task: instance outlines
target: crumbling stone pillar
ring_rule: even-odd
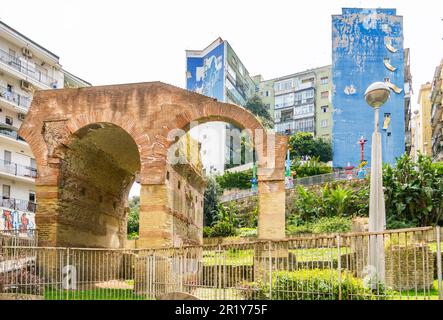
[[[164,183],[157,185],[142,185],[140,195],[140,205],[139,228],[140,239],[139,242],[140,247],[147,248],[171,247],[173,243],[173,216],[168,209],[168,198],[167,187]]]
[[[259,208],[258,227],[258,237],[262,240],[281,240],[285,238],[285,200],[286,195],[284,181],[260,181],[258,185]]]
[[[59,189],[57,186],[43,185],[36,184],[36,195],[39,201],[38,208],[35,219],[38,230],[37,236],[39,245],[46,247],[53,247],[57,245],[57,223],[59,199]]]

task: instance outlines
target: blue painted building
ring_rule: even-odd
[[[405,111],[404,74],[403,17],[397,15],[395,9],[374,9],[344,8],[341,15],[332,15],[332,55],[333,91],[332,100],[334,108],[333,119],[333,167],[343,167],[349,164],[357,166],[360,161],[360,147],[357,141],[363,136],[368,141],[365,147],[365,157],[370,163],[371,153],[371,141],[374,123],[374,111],[365,103],[364,94],[367,87],[372,83],[378,81],[385,81],[391,88],[391,99],[380,109],[380,129],[382,137],[383,162],[394,164],[396,158],[401,156],[405,151]]]

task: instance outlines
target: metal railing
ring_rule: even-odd
[[[294,180],[294,185],[291,189],[295,188],[299,185],[306,186],[317,185],[321,185],[329,182],[351,180],[361,179],[358,175],[358,169],[354,169],[351,171],[339,171],[328,174],[299,178]],[[222,203],[239,200],[257,195],[257,192],[250,189],[246,190],[243,190],[231,193],[232,194],[223,195],[219,197],[219,201]],[[370,177],[370,169],[366,169],[366,177]]]
[[[3,172],[13,175],[23,177],[34,179],[37,177],[37,169],[29,166],[25,166],[14,163],[9,161],[3,160],[0,159],[0,171]]]
[[[6,51],[0,49],[0,61],[6,64],[12,68],[25,75],[47,86],[52,87],[56,82],[56,80],[47,74],[48,70],[44,69],[37,65],[36,64],[33,68],[29,68],[23,65],[21,60],[17,57],[12,56]]]
[[[28,247],[34,247],[38,245],[37,229],[14,229],[12,230],[0,230],[0,248],[9,246],[12,247],[19,247],[23,246]],[[0,261],[1,263],[1,258]]]
[[[31,98],[23,95],[21,95],[13,91],[8,91],[7,87],[0,86],[0,97],[8,101],[17,106],[25,109],[28,110],[31,104]]]
[[[36,212],[37,204],[33,202],[24,200],[10,198],[4,199],[6,198],[0,198],[0,207],[7,208],[7,209],[16,210],[35,213]]]
[[[18,141],[27,142],[22,138],[20,137],[16,131],[2,128],[0,128],[0,135],[6,136],[6,137],[14,139]]]
[[[421,300],[442,299],[442,232],[440,228],[420,228],[416,229],[387,231],[380,233],[360,233],[289,239],[281,241],[261,241],[238,244],[157,249],[133,250],[119,249],[51,248],[0,246],[0,286],[3,298],[18,299],[72,299],[76,300],[107,299],[160,299],[190,295],[200,299],[223,300],[376,300]],[[371,285],[371,267],[368,262],[370,242],[381,238],[384,261],[383,276]]]
[[[299,178],[294,180],[294,185],[304,185],[302,186],[319,185],[324,184],[330,182],[338,181],[351,180],[359,179],[358,173],[360,169],[354,169],[349,171],[337,171],[332,173],[314,176]],[[370,169],[366,169],[366,177],[370,177]]]

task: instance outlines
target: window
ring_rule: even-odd
[[[293,82],[292,79],[288,79],[290,80],[286,80],[279,82],[275,83],[274,88],[276,92],[283,91],[291,90],[293,86]]]
[[[321,98],[324,99],[328,99],[329,97],[329,91],[325,91],[321,93]]]
[[[235,82],[236,80],[236,73],[232,67],[231,67],[229,63],[227,69],[229,75],[234,79]]]
[[[329,78],[327,77],[322,77],[321,80],[321,85],[327,85],[329,81]]]
[[[239,71],[242,76],[244,76],[244,69],[242,65],[239,65]]]
[[[266,91],[265,94],[266,97],[269,97],[270,93],[269,95],[269,91]]]
[[[310,78],[308,79],[304,79],[302,80],[302,84],[313,83],[314,82],[314,78]]]
[[[294,104],[294,94],[292,93],[290,94],[288,94],[280,96],[275,97],[275,107],[276,109],[293,106]]]
[[[12,85],[8,84],[7,85],[7,91],[8,93],[12,93],[13,89]]]
[[[328,106],[322,106],[321,108],[323,113],[327,113],[328,111]]]
[[[291,109],[289,110],[285,110],[281,112],[281,121],[283,122],[288,121],[293,119],[293,110]]]
[[[30,167],[34,169],[38,168],[37,167],[36,164],[36,160],[33,158],[31,158],[30,161]]]
[[[327,128],[329,125],[329,121],[327,120],[321,120],[320,126],[322,127],[320,128]]]
[[[3,191],[2,189],[3,194],[2,192],[3,199],[10,199],[10,195],[11,187],[8,185],[3,185]]]
[[[16,55],[16,54],[15,50],[11,49],[9,49],[9,54],[10,58],[15,59]]]
[[[302,94],[302,100],[312,99],[314,96],[314,92],[313,90],[309,90],[307,91],[303,91]]]
[[[12,127],[13,123],[13,118],[9,116],[6,116],[5,118],[6,124],[11,125]]]
[[[11,164],[12,158],[12,153],[10,151],[4,150],[4,161],[5,165],[7,165]]]

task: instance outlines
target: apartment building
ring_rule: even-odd
[[[37,175],[36,162],[32,151],[28,145],[17,133],[29,110],[33,94],[37,90],[43,90],[63,88],[66,83],[71,83],[71,86],[86,86],[90,84],[63,70],[59,62],[59,57],[6,24],[0,21],[0,189],[0,230],[35,229],[34,215],[37,204],[35,189],[35,179]]]
[[[419,153],[430,156],[432,155],[432,138],[431,117],[432,105],[430,99],[432,85],[428,83],[421,86],[418,99],[418,110],[415,111],[415,129],[416,133],[415,136],[415,140],[412,141],[414,145],[416,153],[414,155],[415,159],[417,155]]]
[[[258,92],[264,103],[268,108],[275,121],[275,130],[281,134],[291,135],[297,132],[310,132],[316,136],[328,140],[332,140],[332,115],[333,109],[331,101],[331,92],[332,88],[331,73],[331,66],[327,66],[296,73],[270,80],[264,80],[260,75],[253,78],[258,87]]]
[[[241,106],[245,106],[249,98],[253,96],[256,92],[256,87],[254,82],[245,66],[227,41],[220,38],[218,38],[203,50],[186,50],[186,89],[211,97],[220,101],[235,104]],[[228,130],[236,129],[232,125],[221,122],[213,122],[201,125],[191,132],[193,138],[201,142],[203,167],[206,174],[223,174],[226,167],[230,167],[230,163],[234,157],[232,137]]]
[[[432,106],[431,116],[432,144],[432,156],[435,161],[443,161],[443,97],[442,93],[443,89],[443,59],[440,64],[436,69],[432,85],[431,97],[430,98]]]
[[[385,82],[391,89],[391,97],[380,111],[380,129],[382,140],[382,154],[384,163],[394,164],[396,159],[405,153],[406,139],[406,120],[409,116],[405,109],[409,108],[410,86],[405,87],[405,80],[411,79],[410,75],[404,73],[409,65],[409,58],[405,59],[409,54],[405,54],[403,34],[403,17],[398,15],[395,9],[376,8],[372,9],[360,8],[343,8],[341,14],[332,16],[332,78],[334,86],[333,97],[334,112],[333,117],[333,167],[344,167],[350,164],[356,166],[360,163],[360,148],[357,142],[362,136],[368,140],[365,149],[366,154],[371,155],[371,142],[374,125],[374,111],[365,103],[364,95],[367,88],[374,82]]]

